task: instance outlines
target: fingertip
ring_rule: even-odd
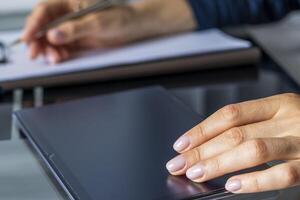
[[[188,178],[193,181],[196,182],[202,182],[202,180],[205,174],[205,166],[203,164],[199,163],[200,164],[197,164],[187,170],[186,174],[187,178]]]
[[[170,174],[175,175],[181,175],[185,173],[185,168],[187,167],[187,163],[185,159],[182,155],[180,155],[172,159],[168,162],[167,161],[166,168],[169,172]]]
[[[54,53],[46,53],[46,57],[45,58],[47,63],[51,65],[54,65],[58,63],[59,61],[59,56]]]
[[[186,135],[181,136],[175,143],[174,142],[173,149],[179,153],[181,153],[188,150],[190,146],[191,142],[190,143],[190,138]]]
[[[225,189],[230,192],[233,193],[240,193],[240,192],[242,188],[242,183],[240,179],[235,178],[233,179],[229,179],[225,185]]]
[[[57,45],[65,43],[65,34],[62,30],[58,29],[54,29],[50,30],[47,34],[47,39],[48,39],[50,43]]]
[[[58,63],[63,59],[61,54],[60,53],[60,49],[50,46],[46,47],[46,53],[45,51],[46,56],[46,60],[49,64],[53,65]]]
[[[45,58],[47,63],[51,65],[54,65],[56,62],[56,57],[54,55],[50,54],[46,54],[46,57]]]

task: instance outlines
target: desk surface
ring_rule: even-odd
[[[157,77],[114,82],[110,82],[74,87],[51,88],[45,89],[45,95],[44,97],[46,104],[50,104],[102,94],[134,88],[150,86],[151,85],[162,85],[193,109],[202,115],[207,116],[212,113],[217,109],[227,104],[246,100],[268,96],[275,94],[287,92],[299,92],[300,88],[282,71],[272,63],[266,59],[261,65],[256,68],[252,66],[245,66],[238,68],[208,71],[196,73]],[[46,191],[47,199],[60,199],[59,191],[55,188],[47,174],[43,173],[39,170],[33,170],[33,168],[39,169],[38,163],[30,158],[32,162],[21,162],[20,159],[24,153],[20,149],[15,151],[13,157],[0,155],[0,163],[7,163],[0,168],[0,176],[4,177],[9,169],[9,173],[5,180],[11,180],[10,185],[10,192],[0,192],[0,198],[11,199],[22,199],[25,195],[29,199],[38,199],[34,193],[35,189],[40,188]],[[0,150],[9,152],[10,145],[6,143],[11,140],[9,132],[11,127],[10,120],[11,109],[9,103],[3,103],[0,107],[0,115],[1,119],[0,124],[0,140],[5,141],[0,144]],[[295,200],[300,198],[300,192],[299,187],[281,191],[279,199],[286,199]],[[25,179],[37,181],[28,181],[25,189],[21,190],[19,185],[12,182]],[[30,92],[25,100],[25,105],[32,105]],[[0,189],[9,186],[4,181],[0,181]],[[19,163],[19,165],[14,165],[13,172],[8,163]],[[31,157],[31,153],[28,149],[27,156]],[[23,146],[23,151],[28,147]],[[16,187],[14,191],[11,187]],[[32,196],[30,197],[30,192],[32,192]],[[16,146],[18,143],[13,142]],[[3,98],[4,100],[11,98]]]
[[[217,109],[226,104],[287,92],[300,92],[300,88],[281,71],[266,59],[257,69],[245,66],[238,69],[222,70],[216,70],[209,72],[203,72],[173,76],[167,76],[156,78],[138,79],[130,81],[123,81],[90,85],[83,86],[51,89],[51,88],[45,90],[45,100],[48,104],[100,94],[137,87],[144,87],[150,85],[161,85],[165,87],[180,98],[193,109],[205,116],[209,115]],[[21,141],[12,141],[10,133],[11,131],[11,97],[9,94],[4,97],[0,96],[0,164],[0,189],[0,199],[17,200],[26,199],[30,200],[39,199],[55,200],[61,198],[59,191],[54,186],[48,176],[41,169],[38,162],[34,158],[32,154]],[[1,16],[0,19],[1,30],[21,28],[25,18],[23,13],[11,16]],[[300,197],[300,189],[297,188],[280,191],[280,200],[298,200]],[[25,105],[32,105],[32,93],[30,90],[25,96]]]
[[[46,89],[44,99],[47,104],[75,99],[123,90],[131,88],[143,87],[153,85],[161,85],[177,96],[194,110],[202,115],[207,116],[226,104],[288,92],[300,92],[300,88],[282,71],[266,58],[258,68],[245,66],[233,69],[217,70],[188,74],[131,80],[132,81],[123,81],[103,83],[73,87],[53,88]],[[9,94],[0,98],[0,139],[0,177],[0,199],[10,199],[14,200],[23,199],[49,199],[53,200],[62,198],[59,192],[50,179],[41,169],[38,162],[34,158],[31,151],[21,141],[12,141],[10,133],[11,131],[11,98]],[[20,14],[13,17],[2,17],[0,21],[1,29],[20,28],[24,20],[24,15]],[[300,188],[293,188],[281,191],[279,199],[299,200],[300,196]],[[25,94],[25,105],[32,105],[32,92],[30,91]]]

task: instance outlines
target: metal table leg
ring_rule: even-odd
[[[17,111],[21,109],[22,109],[23,95],[23,89],[17,89],[13,91],[13,112]],[[15,119],[13,117],[12,122],[12,137],[11,135],[12,140],[18,139],[20,138],[20,134],[18,128],[17,128]]]
[[[35,107],[39,107],[43,106],[44,102],[44,91],[43,87],[37,87],[35,88],[34,89],[34,105]]]

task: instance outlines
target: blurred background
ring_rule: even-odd
[[[40,1],[41,0],[3,0],[1,1],[0,2],[0,30],[14,29],[18,29],[22,27],[27,15],[34,6],[34,5]]]
[[[1,0],[0,3],[0,30],[18,29],[22,28],[26,19],[26,17],[30,12],[33,7],[40,1],[43,1],[41,0]],[[131,1],[138,1],[136,0],[128,0]]]
[[[0,1],[0,12],[4,14],[14,13],[23,12],[29,11],[39,0],[25,0],[27,1],[21,0],[14,0],[10,1],[6,0],[7,1]]]

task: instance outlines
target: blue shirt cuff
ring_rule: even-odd
[[[197,23],[197,30],[202,30],[211,28],[215,27],[213,25],[217,23],[216,19],[216,15],[217,15],[215,6],[213,0],[187,0],[190,5],[194,15],[194,17]]]

